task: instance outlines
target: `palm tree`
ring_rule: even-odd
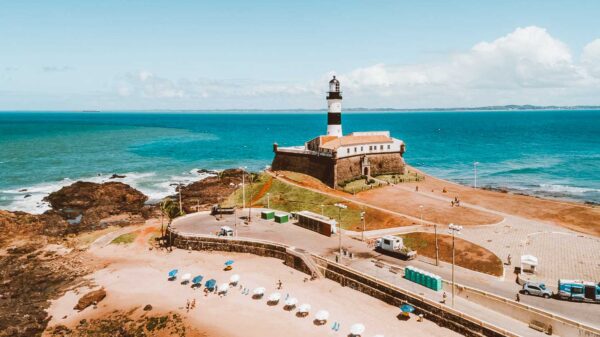
[[[184,213],[179,207],[178,203],[172,199],[166,197],[160,204],[160,209],[162,215],[167,217],[168,221],[167,229],[171,224],[173,219],[179,216],[184,215]],[[164,238],[165,235],[162,221],[161,220],[161,233]]]

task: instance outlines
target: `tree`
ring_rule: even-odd
[[[174,200],[170,198],[165,198],[160,204],[160,209],[163,216],[167,217],[168,221],[167,229],[171,224],[173,219],[179,216],[184,215],[184,212],[180,210],[178,203]],[[161,233],[163,237],[165,236],[162,221],[161,224]]]

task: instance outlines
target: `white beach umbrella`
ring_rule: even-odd
[[[301,313],[307,313],[311,310],[311,306],[309,304],[303,303],[305,304],[300,305],[298,309],[298,312]]]
[[[289,297],[285,302],[285,306],[292,307],[294,307],[298,302],[297,298],[293,297]]]
[[[187,273],[182,276],[182,281],[187,281],[191,280],[191,274],[189,273]]]
[[[326,321],[329,317],[329,312],[325,310],[320,310],[315,314],[315,318],[320,321]]]
[[[230,283],[235,284],[237,284],[240,280],[240,276],[239,274],[235,274],[230,277]]]
[[[281,294],[277,292],[276,292],[269,295],[268,300],[270,302],[278,302],[280,299],[281,298]]]
[[[225,283],[221,284],[218,288],[218,292],[221,293],[227,292],[229,288],[229,284],[228,283]]]
[[[256,295],[261,295],[261,297],[264,293],[266,289],[263,287],[258,287],[253,290],[253,294]]]
[[[365,330],[365,326],[364,325],[360,323],[356,323],[350,327],[350,333],[353,335],[361,335],[363,334]]]

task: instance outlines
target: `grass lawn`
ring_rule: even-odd
[[[339,220],[339,209],[333,205],[340,202],[346,204],[343,200],[318,193],[309,190],[284,183],[271,177],[270,175],[263,173],[253,183],[246,186],[246,205],[251,199],[254,206],[267,207],[267,193],[269,193],[270,204],[270,208],[288,212],[306,210],[321,214],[323,209],[323,215]],[[342,218],[341,220],[342,228],[355,230],[360,223],[360,215],[361,209],[353,205],[349,205],[349,207],[341,211]],[[236,205],[241,208],[242,202],[242,190],[240,188],[232,194],[223,205],[229,206]]]
[[[376,182],[372,184],[367,184],[365,179],[358,179],[353,181],[346,184],[342,189],[344,191],[352,194],[378,187],[383,186],[383,185],[378,182]]]
[[[455,238],[455,259],[457,265],[472,270],[500,277],[503,273],[503,265],[501,260],[489,250],[465,240]],[[417,232],[400,235],[404,240],[404,244],[410,248],[417,251],[418,254],[435,259],[435,237],[434,233]],[[438,234],[439,257],[441,261],[452,263],[452,237],[449,235]]]
[[[375,178],[395,184],[399,183],[421,181],[425,179],[425,177],[421,175],[419,175],[415,172],[411,172],[406,174],[400,175],[401,174],[393,175],[380,175],[375,177]]]
[[[133,242],[138,235],[140,231],[134,231],[132,232],[123,234],[112,240],[111,244],[128,244]]]

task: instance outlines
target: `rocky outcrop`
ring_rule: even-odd
[[[0,246],[4,246],[4,241],[18,236],[27,235],[37,235],[60,236],[65,234],[68,229],[68,222],[56,213],[51,211],[40,215],[36,215],[23,212],[12,212],[0,210]]]
[[[128,185],[118,182],[108,182],[100,184],[96,183],[79,181],[71,185],[64,187],[57,191],[52,193],[43,200],[49,202],[53,210],[68,221],[75,228],[79,230],[95,228],[101,224],[101,220],[116,215],[126,213],[134,215],[142,215],[146,214],[145,203],[148,198],[142,193]]]
[[[230,169],[220,172],[218,175],[209,177],[185,186],[181,186],[181,191],[184,211],[188,213],[196,211],[196,207],[199,205],[201,209],[207,209],[217,203],[221,202],[236,190],[242,181],[242,175],[243,171],[239,169]],[[178,195],[174,195],[173,198],[178,198]]]
[[[89,306],[92,305],[96,305],[106,297],[106,291],[103,289],[100,289],[89,292],[80,298],[74,309],[79,311],[83,310]]]

